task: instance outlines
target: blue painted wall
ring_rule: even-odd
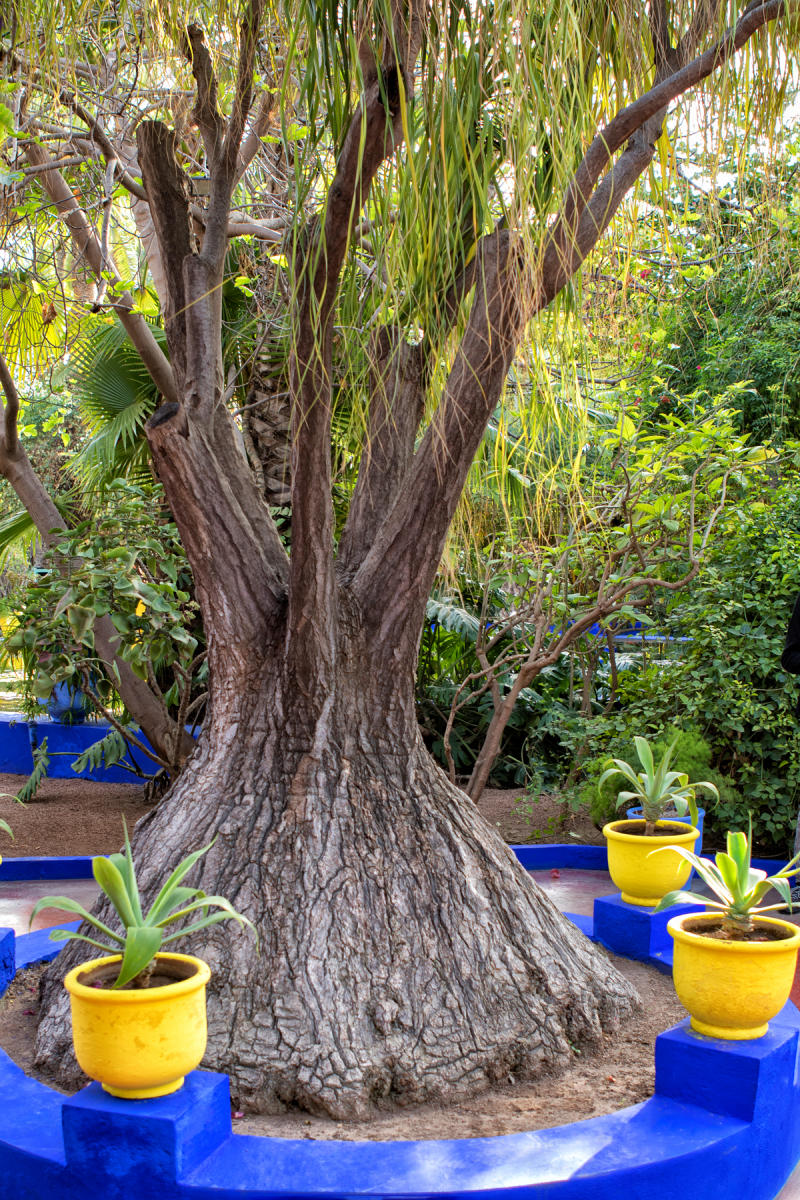
[[[155,1101],[124,1101],[107,1096],[96,1083],[69,1099],[29,1079],[0,1052],[0,1176],[4,1200],[84,1200],[89,1193],[107,1200],[350,1200],[360,1196],[372,1200],[671,1200],[729,1200],[732,1194],[754,1200],[773,1200],[800,1155],[800,1110],[794,1077],[798,1048],[798,1012],[790,1005],[756,1043],[730,1044],[697,1037],[683,1025],[658,1037],[656,1093],[650,1100],[613,1114],[558,1128],[493,1138],[406,1142],[312,1142],[233,1135],[226,1077],[194,1071],[181,1092]]]
[[[418,1142],[311,1142],[233,1135],[226,1076],[194,1071],[181,1092],[155,1100],[126,1101],[107,1096],[96,1083],[69,1099],[28,1078],[0,1051],[0,1196],[5,1200],[84,1200],[88,1193],[107,1200],[373,1200],[712,1200],[744,1195],[750,1200],[773,1200],[800,1157],[800,1014],[790,1002],[760,1040],[736,1043],[701,1037],[684,1024],[659,1036],[656,1043],[656,1089],[652,1099],[610,1115],[558,1128],[493,1138]],[[597,865],[595,848],[569,846],[553,861],[554,847],[521,847],[530,866]],[[18,966],[59,950],[43,931],[16,939]],[[609,924],[620,924],[612,903]],[[660,931],[642,933],[657,944]]]
[[[23,714],[0,713],[0,772],[29,775],[33,768],[32,743],[39,746],[46,737],[51,758],[48,775],[53,778],[82,778],[99,782],[136,784],[144,782],[131,772],[117,765],[95,771],[87,769],[77,774],[72,768],[72,762],[90,746],[104,737],[111,730],[107,722],[93,721],[78,725],[66,725],[45,717],[28,722]],[[149,775],[158,767],[140,751],[133,750],[139,767]],[[151,745],[142,734],[137,734],[149,749]],[[133,766],[129,754],[124,761]]]

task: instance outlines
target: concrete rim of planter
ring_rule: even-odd
[[[747,1043],[724,1043],[695,1035],[683,1024],[660,1035],[656,1043],[656,1092],[649,1100],[612,1114],[561,1127],[498,1137],[435,1142],[312,1142],[240,1136],[231,1133],[227,1077],[193,1071],[181,1092],[155,1100],[126,1101],[105,1095],[97,1084],[67,1098],[28,1077],[0,1052],[0,1172],[5,1200],[75,1200],[86,1195],[87,1178],[98,1193],[116,1200],[308,1200],[445,1200],[616,1200],[680,1194],[683,1200],[722,1200],[734,1185],[752,1200],[773,1200],[800,1157],[800,1106],[794,1072],[800,1038],[800,1013],[789,1003],[763,1038]],[[526,866],[552,866],[556,847],[546,846],[540,862],[524,847]],[[574,862],[573,847],[560,847],[564,858]]]

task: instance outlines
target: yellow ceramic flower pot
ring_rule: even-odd
[[[656,823],[657,835],[649,837],[630,832],[631,827],[643,828],[643,819],[611,822],[602,829],[607,841],[608,867],[613,883],[620,889],[623,900],[633,905],[654,907],[664,895],[683,886],[688,880],[692,868],[679,854],[659,854],[649,858],[650,852],[664,846],[679,845],[691,850],[700,836],[698,829],[686,823],[674,821],[660,821]]]
[[[207,1037],[205,987],[211,975],[206,963],[189,955],[158,954],[156,971],[173,980],[154,987],[135,989],[91,986],[93,981],[100,978],[110,982],[117,976],[120,956],[101,957],[76,967],[67,974],[63,983],[70,994],[74,1049],[82,1070],[112,1095],[130,1098],[145,1098],[165,1095],[181,1088],[185,1074],[199,1065],[205,1050]]]
[[[785,939],[767,942],[734,942],[717,940],[685,927],[720,922],[718,913],[676,915],[668,923],[667,928],[674,940],[673,979],[678,998],[690,1014],[692,1028],[703,1034],[728,1040],[756,1039],[766,1033],[769,1020],[779,1012],[789,998],[793,982],[800,939],[800,929],[788,922],[766,917],[754,917],[754,925],[773,927],[786,933]]]

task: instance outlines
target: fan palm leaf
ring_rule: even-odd
[[[148,476],[147,453],[144,438],[144,425],[158,403],[158,392],[135,349],[118,323],[104,323],[94,327],[78,344],[74,352],[72,384],[82,420],[92,436],[73,460],[73,469],[82,486],[91,490],[116,477],[125,476],[139,478]],[[153,333],[163,348],[166,344],[163,330],[153,326]]]

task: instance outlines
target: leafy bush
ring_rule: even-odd
[[[621,686],[621,705],[607,743],[638,727],[645,713],[651,728],[662,729],[669,725],[698,731],[711,748],[711,766],[734,783],[721,791],[720,803],[709,814],[712,830],[747,829],[748,810],[752,810],[753,832],[761,851],[788,851],[800,800],[800,733],[795,712],[797,685],[779,664],[794,599],[800,594],[800,488],[794,482],[778,488],[770,505],[756,502],[731,512],[700,576],[664,618],[665,629],[691,637],[678,660],[653,664],[637,676],[625,677]],[[599,816],[603,808],[600,797],[593,799]]]
[[[437,592],[428,600],[426,624],[422,635],[417,678],[417,714],[426,743],[439,762],[445,763],[444,733],[452,703],[463,680],[479,666],[475,653],[482,603],[480,584],[472,586],[466,573],[461,580],[463,591],[459,598]],[[524,782],[528,774],[526,747],[527,731],[538,723],[543,714],[544,702],[536,690],[527,687],[522,693],[505,733],[502,756],[495,765],[492,782],[497,786],[514,786]],[[457,773],[466,774],[471,770],[493,715],[492,697],[488,692],[466,704],[457,713],[450,736],[450,747]],[[489,613],[513,606],[512,599],[497,581],[489,585]]]

